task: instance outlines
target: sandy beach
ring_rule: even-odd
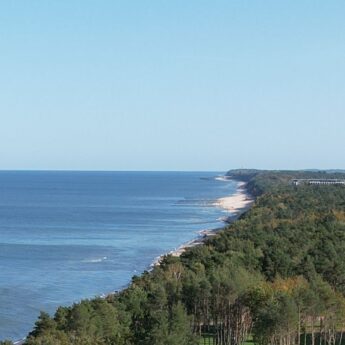
[[[220,219],[226,223],[230,223],[234,221],[244,212],[250,208],[254,201],[254,198],[250,196],[246,190],[246,182],[238,182],[237,189],[236,193],[230,196],[217,199],[213,204],[214,206],[222,208],[228,214]],[[164,255],[157,257],[151,266],[153,267],[160,264],[161,261],[165,255],[170,255],[175,257],[179,257],[186,249],[202,244],[207,237],[213,236],[221,229],[203,230],[198,232],[199,237],[186,243]]]
[[[231,218],[239,214],[237,213],[242,213],[250,207],[254,201],[254,200],[247,192],[245,188],[246,184],[245,182],[239,182],[237,188],[237,192],[233,195],[227,197],[219,198],[214,204],[214,205],[222,208],[230,213],[231,213]]]

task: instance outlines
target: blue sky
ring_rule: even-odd
[[[0,169],[153,170],[225,170],[238,167],[279,169],[316,168],[345,168],[343,153],[345,142],[345,1],[305,1],[247,0],[206,1],[154,0],[120,1],[68,0],[50,1],[2,0],[0,8]]]

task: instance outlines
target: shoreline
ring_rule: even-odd
[[[188,249],[198,245],[202,245],[206,239],[216,235],[220,231],[230,224],[237,220],[243,213],[247,211],[254,202],[254,198],[250,195],[246,189],[246,183],[241,181],[237,181],[236,192],[229,196],[219,198],[212,202],[211,205],[222,209],[228,213],[227,216],[221,217],[219,220],[225,223],[225,225],[214,229],[205,229],[195,232],[197,233],[197,237],[184,243],[174,250],[172,250],[157,257],[150,265],[148,271],[152,271],[157,265],[158,267],[164,257],[170,255],[176,257],[180,256]],[[130,285],[130,282],[118,290],[105,293],[94,297],[106,298],[109,296],[116,294]],[[21,345],[25,342],[26,338],[26,337],[13,341],[14,345]],[[225,176],[223,177],[217,177],[217,179],[225,181],[230,179]]]
[[[213,205],[219,207],[232,214],[228,220],[223,220],[226,222],[232,222],[238,218],[238,216],[246,211],[250,208],[254,201],[254,197],[247,192],[246,186],[246,182],[238,182],[237,189],[236,193],[230,196],[226,197],[219,198]]]
[[[159,266],[164,257],[170,255],[174,257],[178,257],[182,255],[187,249],[203,244],[206,239],[210,237],[215,236],[219,231],[224,229],[228,225],[232,223],[237,220],[240,216],[250,208],[255,201],[253,196],[249,194],[246,188],[246,182],[239,181],[237,184],[237,189],[235,194],[225,197],[218,198],[216,201],[212,202],[212,206],[222,208],[225,212],[229,213],[229,215],[220,219],[222,221],[226,224],[225,226],[218,228],[207,230],[201,230],[197,232],[198,237],[182,244],[178,248],[167,253],[161,255],[154,260],[150,266],[151,270],[155,267]],[[219,177],[219,179],[226,180],[231,180],[225,177]]]

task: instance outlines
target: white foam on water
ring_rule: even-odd
[[[108,259],[107,258],[106,256],[101,258],[97,258],[87,259],[83,260],[84,263],[99,263],[104,261]]]

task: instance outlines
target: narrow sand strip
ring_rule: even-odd
[[[252,197],[248,195],[245,189],[246,182],[239,182],[237,187],[237,191],[235,194],[228,197],[224,197],[217,200],[214,204],[214,205],[222,208],[227,211],[231,213],[232,216],[238,214],[238,212],[242,212],[246,210],[251,206],[254,201]]]
[[[213,204],[214,206],[223,208],[229,215],[225,217],[222,220],[227,223],[230,223],[234,221],[253,204],[254,200],[247,192],[245,188],[246,184],[245,182],[239,182],[237,186],[237,192],[229,197],[225,197],[217,199]],[[198,232],[199,236],[198,238],[183,244],[176,249],[166,254],[160,256],[155,259],[151,266],[160,265],[161,261],[166,255],[170,255],[175,257],[179,257],[187,249],[203,243],[205,239],[216,234],[220,229],[214,229],[210,230],[202,230]]]

